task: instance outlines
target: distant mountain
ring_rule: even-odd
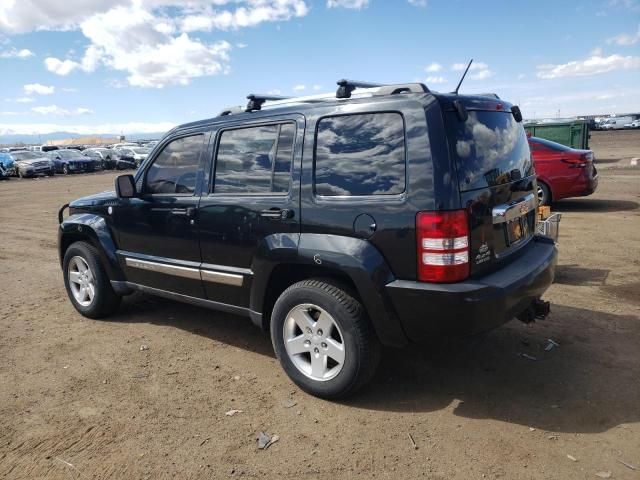
[[[60,132],[54,132],[46,134],[35,135],[23,134],[0,134],[0,145],[28,144],[43,144],[50,140],[52,141],[61,140],[79,137],[104,137],[107,139],[119,138],[119,135],[111,133],[80,134],[62,131]],[[126,140],[134,140],[145,139],[143,140],[159,139],[166,132],[157,132],[155,133],[136,133],[126,135]]]

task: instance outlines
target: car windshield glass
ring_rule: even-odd
[[[535,137],[530,139],[531,143],[536,143],[553,150],[558,151],[570,151],[571,148],[561,144],[555,142],[540,138]]]
[[[446,112],[446,127],[453,155],[456,161],[459,187],[461,192],[510,182],[532,175],[533,169],[529,147],[524,129],[514,118],[511,112],[481,111],[470,111],[467,121],[460,121],[454,112]]]
[[[43,156],[32,152],[14,152],[11,154],[15,161],[27,160],[40,158]]]
[[[64,158],[82,158],[83,156],[79,151],[75,150],[71,150],[67,151],[60,151],[60,155]]]
[[[151,151],[149,149],[145,148],[132,148],[133,152],[137,154],[147,154]]]

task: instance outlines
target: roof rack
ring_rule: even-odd
[[[283,106],[290,103],[315,103],[329,100],[333,98],[344,99],[351,98],[353,92],[357,89],[364,89],[359,94],[375,96],[384,95],[391,95],[403,93],[429,93],[429,89],[423,83],[389,84],[383,84],[342,79],[337,82],[338,86],[335,96],[331,94],[322,94],[309,96],[297,97],[282,96],[266,94],[251,94],[247,96],[248,102],[246,107],[238,106],[229,107],[220,112],[219,116],[224,116],[234,114],[261,110],[265,102],[278,102],[272,106]]]
[[[336,92],[336,98],[350,98],[353,91],[359,88],[379,88],[375,93],[377,95],[389,95],[403,93],[429,93],[428,89],[424,84],[420,83],[392,84],[382,84],[342,79],[337,82],[338,86],[339,86]]]

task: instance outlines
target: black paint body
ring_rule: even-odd
[[[136,182],[140,187],[146,170],[168,142],[185,135],[202,134],[202,148],[195,190],[190,196],[140,194],[136,198],[122,199],[109,192],[76,200],[70,204],[70,216],[60,224],[59,237],[61,259],[71,242],[84,238],[98,247],[112,284],[122,294],[136,287],[161,295],[250,316],[254,322],[266,329],[274,299],[287,285],[308,276],[337,278],[355,287],[382,343],[399,346],[439,333],[473,333],[498,326],[526,309],[552,283],[557,253],[552,241],[533,235],[519,247],[506,251],[503,238],[492,223],[491,211],[494,206],[511,202],[537,190],[534,174],[499,185],[461,192],[445,127],[445,112],[453,109],[452,100],[459,99],[471,110],[484,108],[496,99],[422,93],[336,100],[224,116],[180,126],[169,132],[150,154],[137,173]],[[323,117],[368,112],[396,112],[402,115],[405,130],[406,180],[403,193],[354,197],[319,196],[314,191],[314,153],[317,124]],[[275,122],[295,122],[296,128],[290,190],[286,195],[239,194],[229,195],[212,193],[215,170],[214,160],[222,130],[242,126],[267,124]],[[492,254],[491,261],[472,266],[470,279],[456,284],[418,283],[415,222],[418,211],[464,209],[470,213],[471,259],[485,243]],[[198,270],[204,269],[243,277],[242,286],[210,282],[128,267],[126,257]],[[265,210],[281,210],[289,215],[278,219],[262,216]],[[500,101],[507,112],[510,105]]]

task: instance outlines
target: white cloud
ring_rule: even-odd
[[[431,64],[424,68],[425,71],[431,73],[438,72],[442,70],[442,65],[436,62],[431,63]]]
[[[360,9],[365,8],[369,5],[369,0],[327,0],[327,8],[339,8],[356,9]]]
[[[637,31],[631,34],[623,33],[609,39],[607,41],[608,44],[614,43],[620,46],[630,46],[634,45],[640,41],[640,26],[639,24]]]
[[[152,123],[134,122],[127,123],[114,123],[90,125],[69,125],[50,123],[22,124],[0,124],[0,135],[22,135],[45,134],[63,131],[80,135],[95,134],[120,134],[121,132],[128,133],[153,133],[166,132],[175,126],[175,123],[165,122]],[[13,112],[1,112],[4,114]]]
[[[494,72],[490,70],[488,64],[481,62],[473,62],[469,70],[468,78],[472,80],[483,80],[490,77],[494,75]],[[452,70],[457,71],[464,71],[467,67],[468,63],[457,63],[452,65]]]
[[[236,42],[235,47],[239,49],[243,49],[247,47],[248,45],[244,43],[237,43]]]
[[[323,86],[318,84],[316,84],[312,86],[312,89],[315,91],[319,91],[323,89]]]
[[[296,92],[301,92],[305,90],[307,86],[299,84],[301,85],[296,85],[291,89]]]
[[[541,79],[551,79],[565,77],[590,76],[605,73],[616,70],[626,70],[640,68],[640,57],[628,56],[624,56],[617,54],[606,57],[598,55],[594,55],[584,60],[580,60],[570,61],[564,64],[547,64],[538,66],[537,77]]]
[[[71,110],[59,107],[56,105],[50,105],[48,106],[40,106],[31,108],[32,112],[37,114],[44,115],[66,116],[75,115],[82,115],[91,114],[94,112],[90,109],[82,107]]]
[[[279,89],[273,89],[267,92],[270,95],[281,95],[281,90]]]
[[[526,74],[522,73],[521,73],[517,75],[517,80],[522,80],[526,78],[527,76]]]
[[[56,58],[49,57],[45,59],[44,63],[47,70],[58,75],[65,76],[69,74],[82,66],[78,63],[67,59],[63,61]]]
[[[80,30],[90,43],[80,59],[71,57],[65,58],[48,57],[44,63],[48,71],[63,76],[79,71],[91,73],[101,66],[125,73],[128,84],[133,86],[161,88],[171,84],[186,85],[194,78],[222,74],[229,72],[231,44],[225,41],[206,41],[189,34],[193,32],[217,30],[234,30],[258,25],[265,22],[285,21],[306,15],[309,9],[304,0],[95,0],[67,0],[60,2],[37,0],[4,0],[0,5],[0,32],[20,33],[38,30]],[[236,48],[243,48],[247,45],[239,43]]]
[[[425,81],[428,87],[431,84],[441,84],[446,82],[446,79],[442,76],[430,76],[426,77]]]
[[[31,103],[35,101],[33,98],[29,97],[18,97],[20,98],[16,98],[14,101],[18,103]]]
[[[47,86],[37,83],[32,84],[27,84],[23,86],[23,90],[26,95],[31,95],[35,94],[42,95],[49,95],[55,93],[55,86]]]
[[[308,7],[303,0],[256,0],[248,2],[248,7],[242,6],[234,10],[220,10],[211,5],[205,5],[192,14],[187,15],[179,20],[180,29],[184,32],[219,30],[235,30],[240,28],[251,27],[266,22],[286,21],[294,17],[305,16],[308,12]],[[214,3],[228,3],[223,0]]]
[[[31,50],[27,49],[17,49],[13,47],[7,50],[0,50],[0,58],[6,58],[4,59],[13,58],[19,58],[24,59],[35,55]]]
[[[426,7],[427,5],[427,0],[408,0],[408,3],[411,5],[419,7]]]

